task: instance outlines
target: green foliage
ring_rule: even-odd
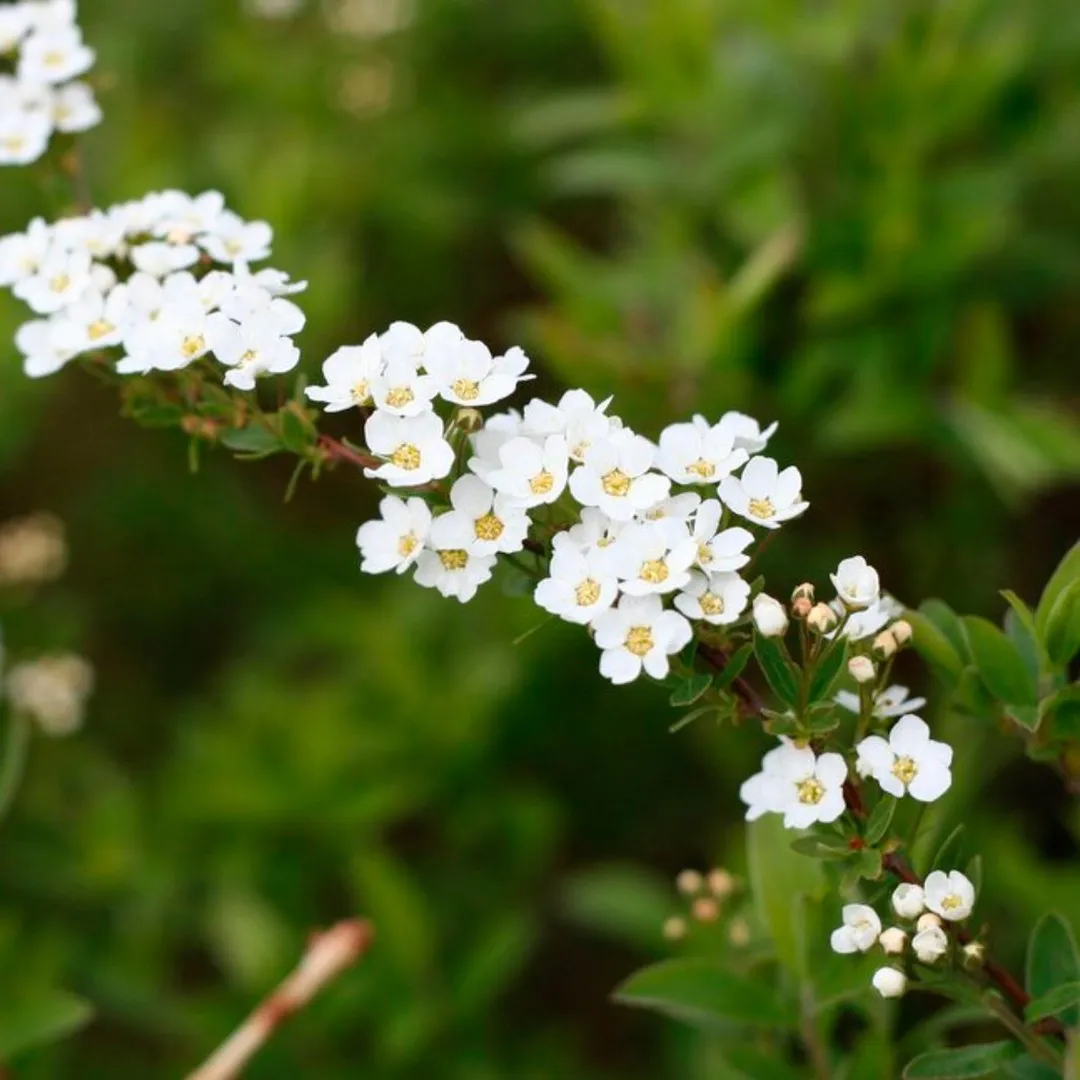
[[[916,1058],[905,1067],[903,1074],[904,1080],[965,1080],[994,1074],[1004,1065],[1018,1058],[1022,1050],[1017,1044],[1009,1042],[999,1042],[950,1050],[933,1051]]]
[[[1026,961],[1026,989],[1036,1003],[1053,991],[1058,991],[1061,987],[1080,982],[1080,958],[1073,929],[1059,914],[1048,913],[1033,929],[1028,945]],[[1080,1008],[1074,1004],[1060,1008],[1060,1014],[1066,1025],[1073,1026],[1080,1022]]]

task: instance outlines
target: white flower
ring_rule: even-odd
[[[917,884],[907,883],[901,883],[893,892],[891,902],[894,910],[900,918],[917,919],[925,909],[925,898],[923,888]]]
[[[45,657],[13,666],[7,675],[5,689],[12,708],[31,717],[47,735],[56,736],[70,734],[82,724],[85,702],[93,686],[93,669],[83,658],[74,655],[63,654]]]
[[[200,236],[197,242],[215,261],[224,264],[247,263],[260,261],[270,256],[273,233],[271,226],[264,221],[246,222],[230,210],[221,210],[214,219],[209,231]]]
[[[842,926],[831,932],[830,945],[834,952],[844,954],[869,951],[877,942],[882,930],[882,925],[879,917],[873,908],[862,904],[846,904],[842,910]]]
[[[779,425],[775,422],[762,431],[758,421],[754,418],[736,411],[729,411],[723,415],[717,425],[732,433],[735,447],[745,450],[749,455],[759,454],[765,447]]]
[[[178,191],[161,193],[159,205],[154,216],[158,219],[150,231],[156,236],[167,239],[172,244],[188,243],[195,237],[214,229],[225,206],[224,196],[219,191],[206,191],[194,197]],[[229,262],[233,260],[224,259],[218,261]]]
[[[565,543],[556,547],[549,568],[549,576],[538,583],[534,595],[535,602],[543,609],[569,622],[586,625],[612,606],[618,594],[617,579],[603,556],[602,549],[595,548],[588,552],[581,551],[572,545]]]
[[[448,475],[454,463],[454,451],[443,435],[443,423],[434,412],[412,417],[397,417],[384,412],[376,412],[365,422],[365,438],[368,448],[376,455],[387,459],[384,464],[375,469],[365,469],[365,475],[382,479],[392,486],[401,487],[420,486]]]
[[[618,539],[630,523],[614,522],[598,508],[591,507],[582,509],[580,521],[565,532],[556,534],[552,541],[553,549],[558,550],[565,545],[588,555],[596,554],[598,565],[610,567],[613,574],[618,550]]]
[[[473,534],[469,549],[474,555],[488,555],[517,552],[523,548],[530,524],[527,514],[511,497],[496,492],[478,476],[468,474],[456,480],[450,492],[450,502],[453,508],[471,523]]]
[[[25,3],[17,3],[0,7],[0,55],[14,53],[22,40],[31,29],[32,23],[31,11]]]
[[[258,279],[263,275],[251,275],[244,263],[237,263],[233,271],[233,289],[219,301],[223,313],[236,322],[258,320],[268,326],[272,326],[280,335],[289,336],[299,332],[305,326],[306,318],[303,312],[296,304],[262,285]]]
[[[51,117],[44,111],[13,108],[0,96],[0,165],[22,166],[36,161],[45,153],[52,130]]]
[[[470,460],[469,466],[495,489],[517,500],[520,506],[529,508],[556,501],[565,489],[567,481],[568,458],[565,439],[562,435],[548,436],[541,446],[525,436],[515,436],[500,444],[497,452],[498,466],[477,456]]]
[[[224,376],[224,383],[245,391],[254,390],[257,375],[267,373],[283,373],[294,369],[299,361],[299,350],[291,339],[278,335],[276,328],[252,319],[240,325],[220,313],[212,313],[206,319],[206,335],[210,348],[219,361],[230,369]]]
[[[932,912],[949,921],[961,921],[971,914],[975,900],[975,891],[972,882],[962,873],[954,870],[947,874],[939,870],[935,870],[928,875],[924,883],[926,906]]]
[[[597,506],[615,521],[629,521],[637,514],[648,509],[667,497],[671,483],[668,478],[650,471],[654,461],[656,449],[652,443],[626,428],[610,432],[607,438],[594,442],[585,453],[584,462],[570,476],[570,490],[579,503],[585,506]]]
[[[886,792],[898,797],[908,794],[919,801],[932,802],[945,793],[951,784],[950,768],[953,752],[949,745],[929,739],[929,726],[916,715],[906,714],[891,729],[888,740],[876,735],[869,736],[857,744],[857,770],[861,776],[871,775]]]
[[[366,522],[358,529],[356,541],[362,555],[361,570],[366,573],[377,574],[393,570],[401,574],[418,559],[430,532],[432,516],[427,504],[421,498],[413,497],[404,500],[395,496],[385,496],[379,504],[381,519]]]
[[[512,349],[503,357],[493,358],[487,346],[478,341],[463,339],[453,347],[431,350],[424,358],[425,370],[431,375],[438,394],[445,400],[461,406],[477,408],[490,405],[511,395],[515,390],[519,382],[531,377],[524,374],[529,361],[521,349]]]
[[[55,330],[58,340],[76,353],[119,345],[122,338],[122,328],[127,318],[127,287],[122,285],[114,288],[106,295],[92,289],[67,308],[57,317]]]
[[[878,940],[884,952],[891,955],[898,955],[903,953],[907,940],[907,933],[899,927],[891,927],[881,933]]]
[[[73,82],[57,89],[53,97],[52,108],[52,118],[57,130],[68,133],[83,132],[97,125],[102,120],[102,112],[90,86],[81,82]]]
[[[610,397],[597,404],[585,390],[575,389],[564,393],[556,406],[536,398],[525,406],[523,417],[523,434],[546,436],[559,433],[566,437],[570,459],[579,464],[584,462],[585,453],[593,443],[604,440],[619,423],[616,418],[606,415],[606,410],[611,401]]]
[[[697,562],[705,572],[737,571],[749,563],[751,557],[744,552],[754,539],[753,534],[742,527],[735,527],[717,531],[723,512],[723,506],[717,499],[703,501],[695,514],[692,534],[697,546]]]
[[[874,696],[872,711],[874,716],[882,719],[895,718],[922,708],[926,703],[926,698],[909,698],[909,688],[894,683]],[[834,698],[838,705],[856,714],[861,710],[858,695],[848,691],[838,691]]]
[[[76,26],[50,28],[33,33],[22,43],[17,71],[19,78],[33,84],[57,84],[66,82],[88,71],[93,65],[95,57],[94,51],[83,43],[81,33]]]
[[[139,324],[123,337],[128,355],[117,363],[116,369],[120,374],[145,373],[151,370],[169,371],[182,369],[206,354],[210,348],[207,337],[207,316],[202,306],[196,302],[190,301],[184,303],[170,304],[155,320]]]
[[[593,623],[596,643],[603,650],[600,662],[600,673],[616,684],[628,683],[639,677],[643,670],[654,679],[664,679],[669,671],[669,656],[680,651],[693,638],[689,622],[680,613],[664,610],[661,598],[657,595],[621,597],[617,606],[601,613]]]
[[[185,269],[195,264],[199,258],[199,251],[194,245],[185,243],[173,244],[161,241],[149,241],[131,248],[129,258],[137,270],[158,278],[163,278],[177,271]]]
[[[772,529],[778,528],[781,523],[802,514],[810,504],[801,498],[801,473],[793,465],[780,472],[774,459],[756,456],[746,465],[741,477],[727,476],[720,483],[718,493],[721,501],[736,513],[759,525]]]
[[[735,448],[735,433],[730,424],[726,426],[721,423],[711,427],[703,416],[695,416],[691,423],[677,423],[668,426],[660,435],[657,466],[674,481],[681,484],[703,484],[716,483],[744,464],[749,456],[745,450]]]
[[[703,620],[714,625],[725,625],[736,621],[745,609],[749,598],[750,586],[735,573],[727,572],[706,575],[694,570],[682,591],[674,599],[675,607],[691,620]]]
[[[903,972],[896,968],[887,966],[877,970],[872,977],[872,985],[883,998],[894,998],[902,996],[906,989],[907,979]]]
[[[869,657],[859,655],[849,658],[847,666],[849,672],[857,683],[864,684],[873,681],[876,677],[876,669]]]
[[[437,391],[436,382],[429,376],[423,375],[411,360],[403,358],[394,358],[385,362],[381,370],[372,376],[369,383],[372,400],[377,409],[397,416],[415,416],[432,411],[431,403]]]
[[[930,926],[916,934],[912,941],[912,948],[919,961],[925,964],[933,964],[948,951],[948,938],[941,926]]]
[[[12,289],[14,295],[25,302],[36,313],[46,315],[55,313],[77,300],[92,287],[91,264],[90,256],[84,252],[69,252],[54,247],[47,256],[35,273],[16,282]]]
[[[474,537],[472,523],[466,515],[453,511],[435,518],[432,524],[428,544],[419,556],[415,576],[416,582],[423,586],[436,588],[443,596],[456,598],[463,604],[474,597],[480,585],[490,580],[496,560],[494,555],[476,555],[468,548]]]
[[[438,364],[438,358],[443,352],[452,351],[465,339],[462,331],[454,324],[447,322],[436,323],[426,331],[420,331],[415,325],[398,320],[380,335],[380,343],[384,356],[388,360],[398,359],[411,361],[415,366],[425,368],[428,362]]]
[[[786,741],[764,757],[761,772],[744,783],[740,790],[740,798],[750,806],[746,819],[751,820],[765,812],[783,813],[786,828],[806,828],[817,822],[829,823],[837,819],[844,811],[843,784],[847,775],[847,767],[840,754],[826,753],[818,756],[808,747],[800,748]]]
[[[942,920],[938,915],[932,912],[926,911],[917,918],[916,929],[920,932],[935,927],[942,927]]]
[[[753,619],[759,633],[766,637],[780,637],[784,635],[789,623],[788,617],[783,605],[774,598],[763,593],[759,593],[753,600]]]
[[[52,230],[42,219],[38,218],[32,221],[25,232],[13,234],[0,238],[0,287],[10,287],[23,278],[29,277],[37,273],[48,254],[52,243]]]
[[[684,533],[683,540],[671,546],[669,532],[661,523],[630,523],[621,534],[614,562],[621,584],[622,591],[629,595],[661,594],[679,590],[690,581],[690,568],[696,557],[696,544]]]
[[[43,377],[57,372],[78,353],[72,347],[70,336],[57,333],[58,321],[55,316],[52,320],[39,319],[25,323],[15,332],[15,345],[24,358],[24,373],[31,378]]]
[[[878,601],[863,610],[848,612],[840,600],[833,601],[830,605],[840,619],[847,617],[840,632],[843,637],[853,641],[858,641],[874,636],[895,617],[893,613],[895,601],[883,594]]]
[[[841,561],[835,573],[830,576],[839,598],[844,605],[852,610],[860,610],[869,607],[878,601],[880,593],[879,573],[861,556],[854,556]]]

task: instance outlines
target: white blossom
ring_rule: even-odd
[[[543,609],[567,621],[586,625],[612,606],[618,594],[618,581],[600,548],[594,548],[588,552],[580,550],[571,544],[563,544],[556,547],[549,566],[548,577],[539,582],[534,593],[535,602]]]
[[[158,278],[163,278],[173,273],[193,266],[199,260],[199,249],[193,245],[184,243],[174,244],[162,241],[149,241],[130,248],[129,258],[137,270]]]
[[[17,77],[30,83],[57,85],[68,81],[88,71],[93,65],[95,57],[94,51],[83,42],[81,33],[76,26],[50,28],[33,33],[22,42],[17,69]]]
[[[322,368],[325,386],[308,386],[304,392],[309,399],[324,404],[327,412],[336,412],[372,404],[371,391],[372,380],[382,372],[383,362],[378,335],[373,334],[368,337],[362,345],[340,347],[324,361]]]
[[[517,500],[522,507],[531,507],[555,502],[565,489],[567,481],[568,459],[565,437],[553,434],[540,444],[525,436],[514,436],[499,445],[497,453],[498,463],[496,467],[478,456],[470,460],[469,467],[495,489]]]
[[[696,558],[696,544],[684,532],[682,541],[672,545],[669,530],[657,522],[634,523],[628,525],[621,535],[615,558],[615,567],[621,582],[621,590],[629,595],[663,594],[679,590],[690,581],[690,569]]]
[[[235,322],[219,312],[208,315],[206,322],[206,335],[209,346],[218,360],[230,369],[224,376],[224,383],[246,391],[254,390],[256,376],[266,373],[280,374],[292,370],[299,363],[299,350],[290,338],[280,335],[273,325],[266,325],[256,320],[240,323]]]
[[[878,969],[872,977],[872,985],[883,998],[894,998],[902,996],[906,989],[907,981],[905,974],[897,968],[887,966]]]
[[[882,925],[879,917],[873,908],[863,904],[846,904],[842,910],[842,925],[831,933],[830,944],[833,951],[842,954],[868,951],[877,943],[882,930]]]
[[[919,917],[925,909],[925,895],[921,886],[911,883],[902,883],[894,890],[891,900],[892,906],[897,915],[902,918],[915,919]]]
[[[657,449],[650,441],[626,429],[611,431],[607,438],[593,442],[585,452],[584,463],[574,470],[570,478],[570,491],[582,506],[596,506],[615,521],[627,521],[666,498],[670,490],[671,479],[651,471]]]
[[[669,425],[660,435],[657,466],[674,481],[681,484],[715,484],[747,462],[749,456],[745,449],[735,449],[735,433],[731,424],[710,426],[705,418],[699,415],[690,422]]]
[[[419,557],[430,532],[432,515],[425,501],[417,497],[404,499],[394,496],[385,496],[379,504],[380,519],[369,521],[360,526],[355,539],[362,555],[361,570],[366,573],[377,574],[393,570],[400,574],[406,571]]]
[[[365,439],[367,447],[376,455],[387,460],[379,467],[365,469],[365,476],[379,478],[396,487],[420,486],[448,475],[454,463],[454,451],[443,435],[443,422],[434,412],[412,417],[397,417],[384,412],[375,412],[365,423]]]
[[[876,735],[869,736],[857,744],[857,770],[861,776],[872,776],[886,792],[897,797],[907,794],[921,802],[932,802],[945,793],[951,784],[950,768],[953,752],[949,745],[930,739],[928,724],[914,714],[905,714],[891,729],[888,740]]]
[[[798,747],[786,741],[763,758],[762,771],[744,783],[740,790],[740,798],[749,805],[748,820],[767,812],[783,813],[786,828],[806,828],[817,822],[829,823],[836,820],[844,811],[843,784],[847,775],[847,767],[841,755],[829,752],[819,756],[809,747]]]
[[[594,443],[606,439],[620,424],[617,418],[608,416],[606,410],[612,399],[608,398],[598,404],[585,390],[575,389],[564,393],[556,406],[539,399],[534,399],[526,405],[523,414],[523,434],[545,437],[554,434],[565,435],[569,456],[574,463],[583,464],[586,452]]]
[[[879,719],[895,718],[908,713],[912,713],[926,705],[926,698],[909,698],[910,690],[902,685],[894,684],[873,695],[872,714]],[[856,714],[861,710],[858,695],[849,691],[838,691],[833,698],[838,705]]]
[[[698,571],[693,571],[688,582],[674,599],[674,606],[691,620],[702,620],[713,625],[726,625],[736,621],[745,609],[749,598],[750,586],[737,573],[727,572],[706,575]]]
[[[36,313],[44,315],[54,314],[77,300],[92,287],[91,258],[84,252],[71,252],[53,247],[35,273],[16,282],[12,289],[14,295],[25,302]]]
[[[788,616],[783,605],[774,598],[763,593],[759,593],[754,599],[752,608],[754,623],[759,633],[765,637],[780,637],[785,634],[789,624]]]
[[[972,882],[959,871],[954,870],[947,873],[936,869],[928,875],[924,883],[926,906],[932,912],[949,921],[959,921],[965,919],[971,914],[975,900],[975,891]]]
[[[803,513],[809,505],[801,496],[801,473],[792,465],[781,472],[773,459],[754,456],[746,466],[740,477],[728,476],[721,481],[718,490],[720,500],[737,514],[757,524],[770,529],[778,528],[780,524]]]
[[[100,123],[103,114],[90,86],[82,82],[73,82],[55,90],[52,100],[52,119],[56,130],[67,133],[76,133],[86,131]]]
[[[228,265],[260,261],[269,257],[273,235],[272,227],[264,221],[245,221],[230,210],[223,209],[216,216],[206,232],[198,237],[198,245],[217,262]]]
[[[593,623],[596,643],[603,650],[600,662],[600,673],[616,684],[628,683],[639,677],[642,671],[655,679],[665,679],[670,669],[669,657],[687,645],[693,636],[690,624],[681,614],[664,609],[660,596],[624,596],[619,599],[617,606],[601,613]]]
[[[933,964],[948,952],[948,938],[941,926],[931,926],[918,932],[912,940],[912,949],[919,961],[925,964]]]
[[[856,682],[863,685],[876,679],[876,669],[870,657],[859,655],[850,658],[847,663],[848,671]]]
[[[880,593],[879,573],[861,556],[854,556],[841,561],[836,571],[830,576],[841,602],[850,610],[861,610],[869,607],[878,601]]]
[[[906,946],[908,934],[902,929],[894,926],[883,931],[879,936],[878,941],[885,953],[891,955],[899,955],[903,953]]]
[[[77,354],[72,346],[70,336],[57,332],[60,324],[55,317],[49,320],[39,319],[22,324],[16,332],[14,341],[17,349],[23,356],[23,372],[32,379],[56,373]]]
[[[504,356],[495,358],[482,342],[463,339],[453,347],[431,351],[425,356],[424,367],[431,377],[437,393],[446,401],[465,407],[480,408],[504,399],[515,391],[519,382],[532,377],[525,374],[529,360],[520,348],[513,348]]]
[[[456,480],[450,492],[450,503],[454,510],[466,518],[471,526],[473,534],[469,549],[474,555],[488,555],[517,552],[523,548],[530,524],[526,511],[512,497],[497,492],[478,476],[467,474]]]
[[[729,411],[722,416],[717,426],[721,427],[732,434],[735,448],[744,450],[751,456],[762,452],[779,425],[775,422],[763,430],[755,418],[736,411]]]
[[[437,392],[437,385],[432,377],[422,374],[410,358],[394,357],[384,363],[380,370],[371,377],[369,385],[371,396],[376,409],[401,417],[417,416],[432,411],[431,403]]]
[[[480,585],[490,580],[496,559],[494,555],[476,555],[469,549],[474,537],[472,524],[466,515],[450,511],[434,519],[426,547],[419,555],[414,580],[423,586],[436,588],[443,596],[455,598],[464,603],[474,597]]]
[[[754,540],[753,534],[748,530],[738,526],[718,531],[724,508],[717,499],[709,499],[700,504],[694,517],[692,534],[697,546],[697,563],[705,572],[738,571],[749,563],[750,557],[745,550]]]

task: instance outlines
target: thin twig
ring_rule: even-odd
[[[370,946],[374,935],[373,927],[366,920],[352,919],[340,922],[328,930],[314,935],[297,968],[282,982],[274,993],[263,1001],[246,1020],[188,1080],[234,1080],[254,1055],[287,1019],[305,1006],[317,993],[360,959]]]
[[[317,443],[318,448],[323,451],[328,460],[348,463],[360,467],[377,468],[384,463],[373,456],[356,451],[343,442],[325,434],[320,434]]]

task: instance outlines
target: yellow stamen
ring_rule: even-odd
[[[603,489],[609,496],[622,497],[628,495],[631,485],[631,479],[617,468],[603,476],[601,481]]]
[[[413,471],[419,468],[421,463],[421,454],[419,449],[413,444],[404,443],[396,448],[390,458],[391,463],[402,470]]]
[[[651,626],[637,626],[629,629],[625,642],[626,649],[635,656],[644,657],[654,648],[654,641]]]
[[[453,571],[459,571],[464,569],[468,562],[468,554],[466,551],[457,549],[448,549],[438,551],[439,558],[446,570]]]

